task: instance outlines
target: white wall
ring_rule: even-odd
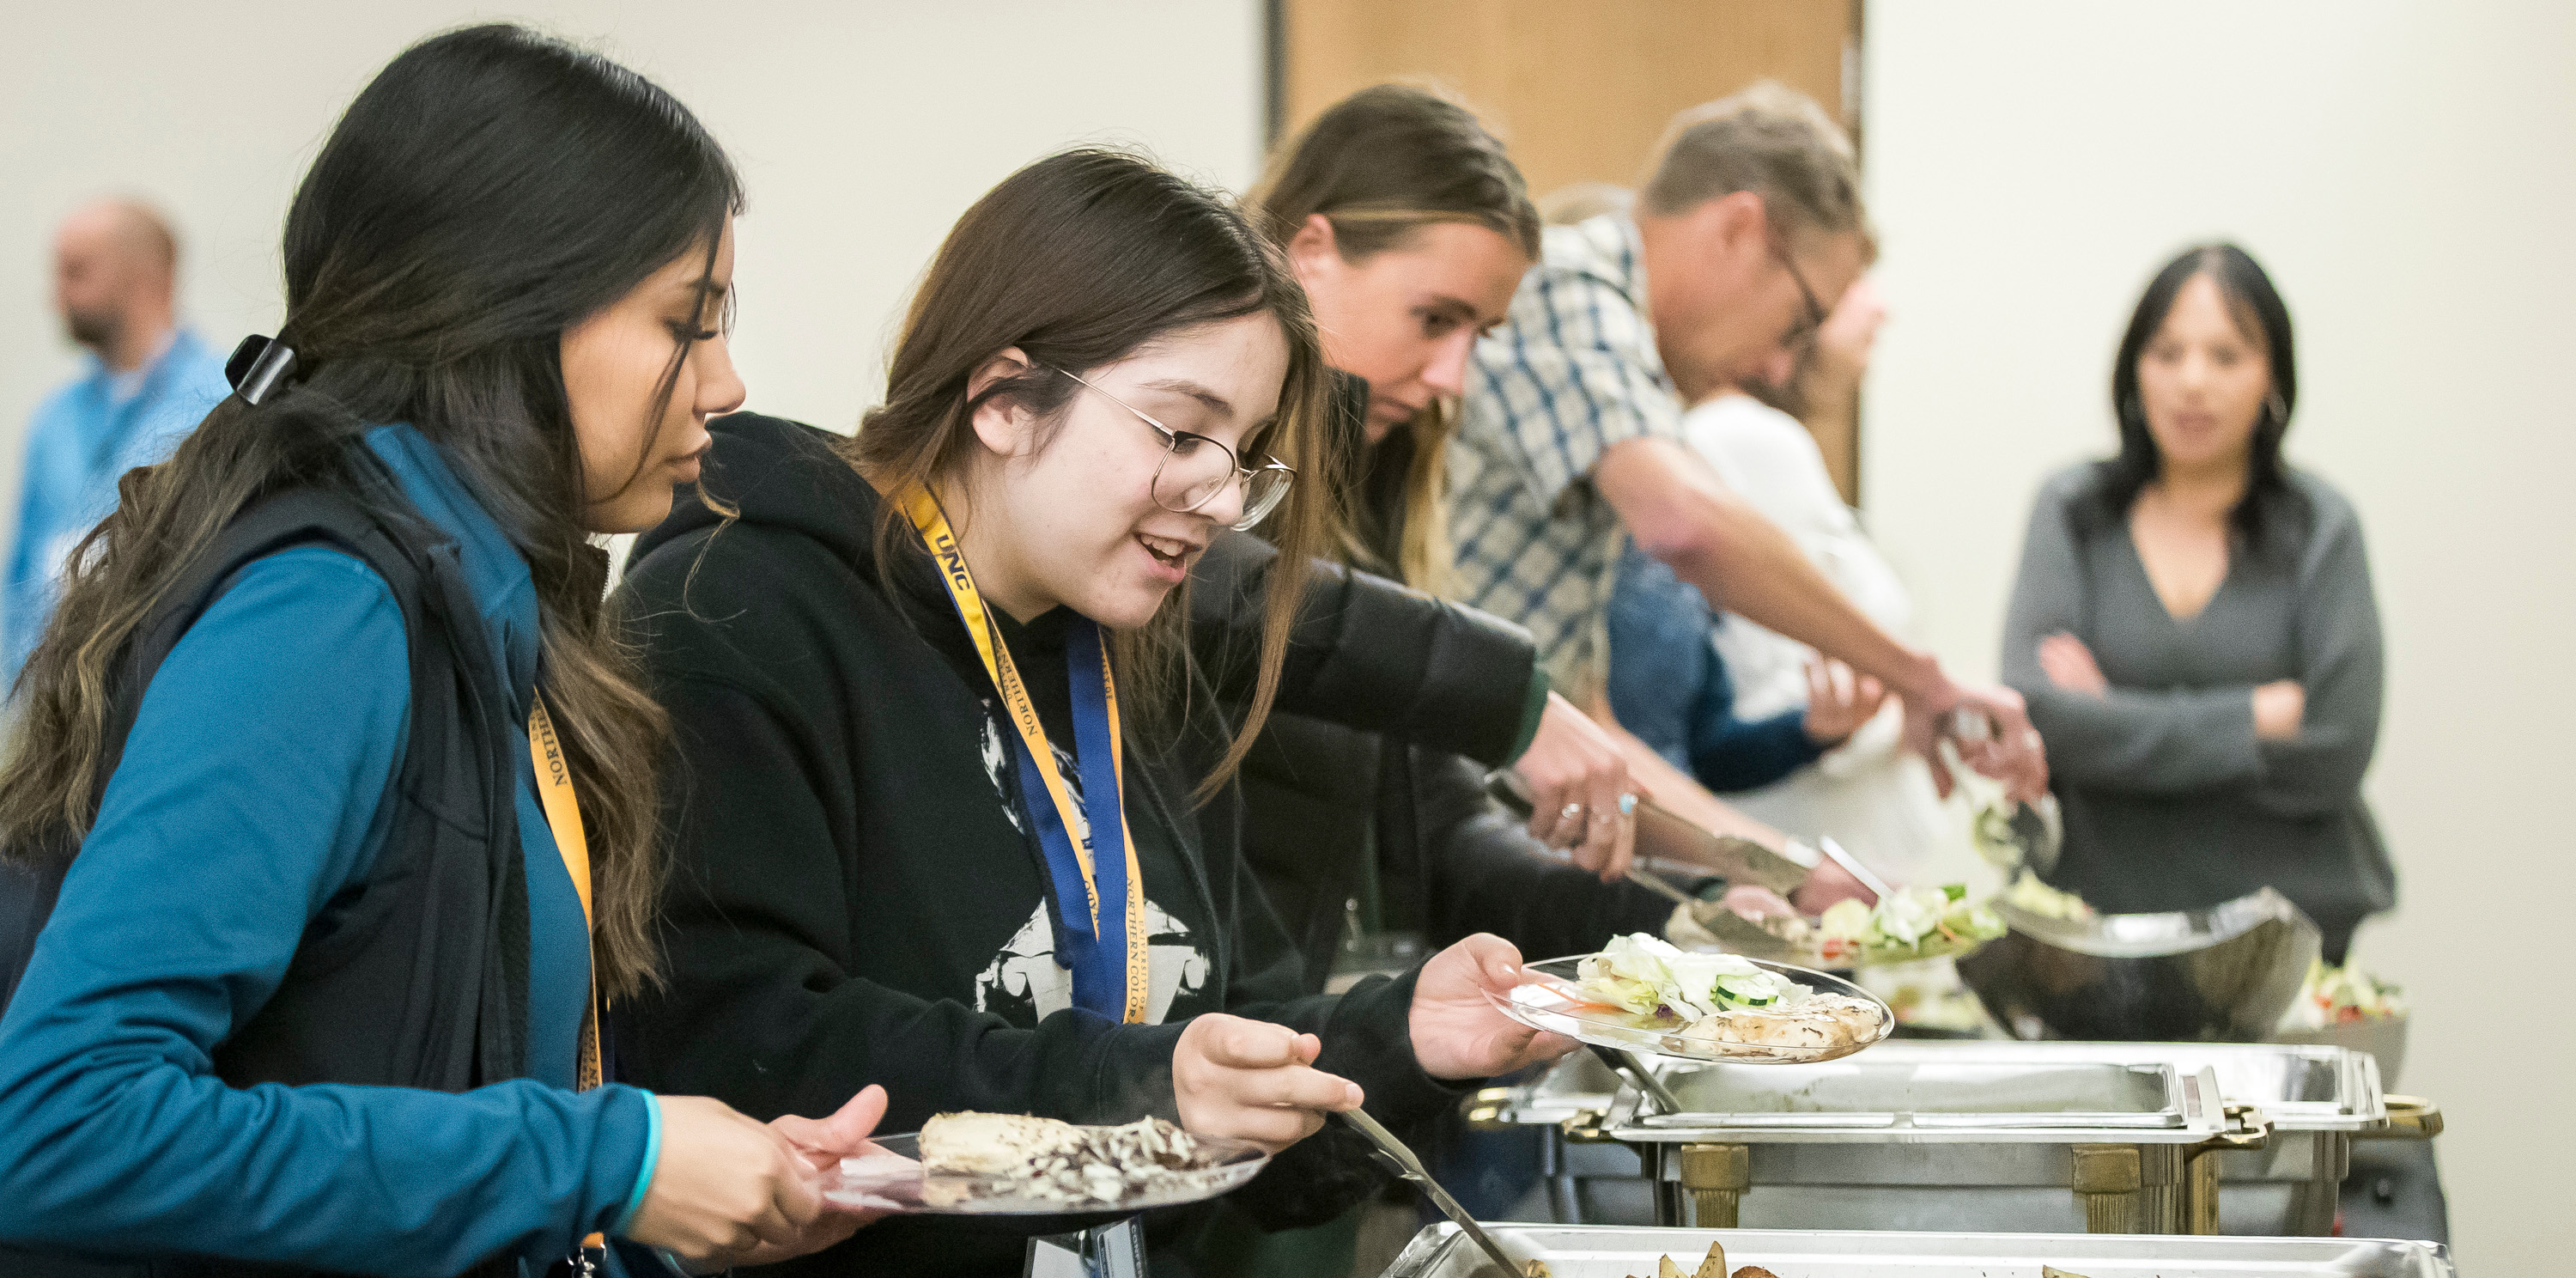
[[[1975,4],[1872,3],[1867,14],[1867,169],[1894,315],[1868,388],[1863,494],[1874,525],[1915,581],[1930,641],[1956,665],[1990,674],[2029,497],[2043,473],[2109,447],[2108,370],[2118,335],[2147,277],[2185,244],[2234,237],[2272,271],[2297,321],[2301,400],[2288,451],[2344,488],[2363,514],[2389,637],[2389,712],[2369,787],[2404,875],[2400,912],[2364,933],[2359,957],[2409,984],[2418,1008],[2404,1086],[2444,1103],[2453,1127],[2439,1142],[2459,1249],[2469,1274],[2567,1272],[2563,1238],[2576,1170],[2566,946],[2575,890],[2567,802],[2576,693],[2564,656],[2576,614],[2576,443],[2561,362],[2576,345],[2576,248],[2566,230],[2576,198],[2576,9],[2546,0],[2474,4],[2188,0],[2121,6],[1990,2]]]
[[[752,207],[739,226],[737,357],[757,408],[848,430],[874,395],[882,355],[902,299],[956,214],[1011,169],[1075,140],[1138,143],[1201,179],[1239,187],[1258,169],[1263,103],[1262,11],[1253,0],[980,0],[964,5],[895,0],[718,5],[686,0],[535,0],[505,8],[437,0],[269,0],[249,5],[89,2],[10,6],[0,50],[0,344],[0,493],[14,494],[27,413],[77,362],[49,308],[52,227],[72,205],[101,192],[138,192],[166,206],[186,240],[182,308],[219,351],[249,331],[272,331],[282,305],[276,255],[286,201],[340,108],[385,61],[421,35],[474,20],[522,19],[603,49],[659,81],[698,113],[741,165]]]

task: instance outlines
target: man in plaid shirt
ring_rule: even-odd
[[[1867,265],[1872,249],[1849,143],[1812,100],[1768,83],[1677,118],[1635,209],[1548,230],[1542,260],[1524,279],[1505,324],[1477,345],[1460,431],[1450,450],[1450,519],[1462,601],[1529,627],[1558,687],[1580,700],[1599,694],[1606,672],[1605,615],[1620,554],[1630,538],[1717,604],[1879,678],[1906,701],[1908,734],[1946,794],[1950,780],[1931,748],[1957,709],[1983,713],[1994,734],[1960,742],[1962,757],[2027,799],[2045,790],[2045,757],[2018,696],[2006,688],[1957,685],[1930,654],[1905,647],[1849,605],[1787,536],[1726,487],[1681,439],[1680,416],[1689,400],[1725,384],[1784,381],[1827,310]]]

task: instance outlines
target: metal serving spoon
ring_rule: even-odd
[[[1534,1260],[1526,1263],[1515,1261],[1431,1175],[1410,1148],[1364,1111],[1350,1109],[1337,1116],[1368,1139],[1380,1154],[1402,1178],[1414,1184],[1453,1222],[1512,1278],[1547,1278],[1548,1271],[1543,1262]]]

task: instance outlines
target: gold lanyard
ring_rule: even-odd
[[[933,556],[943,581],[1027,751],[1071,843],[1085,891],[1095,938],[1100,930],[1100,899],[1092,841],[1069,836],[1077,828],[1076,819],[1082,811],[1071,798],[1045,730],[1006,645],[995,640],[989,617],[954,534],[934,496],[922,489],[905,501],[905,509]],[[1145,1022],[1150,981],[1144,898],[1135,843],[1127,827],[1123,802],[1116,802],[1125,869],[1123,1020],[1129,1023]],[[1123,794],[1123,750],[1114,679],[1104,656],[1101,673],[1107,709],[1108,739],[1115,781]]]
[[[589,991],[577,1054],[576,1089],[591,1090],[602,1083],[597,984],[590,935],[594,925],[593,888],[585,829],[567,761],[542,698],[533,698],[528,731],[540,800],[562,862],[575,887],[584,914],[586,970],[589,974]],[[590,1264],[586,1253],[604,1248],[604,1235],[594,1233],[582,1239],[582,1264]]]
[[[589,959],[593,921],[593,888],[585,830],[569,768],[547,711],[540,697],[533,702],[528,728],[541,802],[563,864],[576,889],[585,919],[585,956]],[[577,1089],[588,1090],[601,1082],[595,969],[593,969],[577,1064]]]

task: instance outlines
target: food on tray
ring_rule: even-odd
[[[1686,1272],[1668,1254],[1659,1258],[1655,1278],[1729,1278],[1722,1243],[1712,1243],[1708,1253],[1695,1270]],[[1748,1265],[1735,1270],[1731,1278],[1777,1278],[1772,1272],[1762,1267]],[[1629,1278],[1642,1278],[1634,1275]]]
[[[2401,987],[2377,978],[2355,966],[2334,967],[2313,959],[2300,994],[2283,1020],[2286,1029],[2321,1029],[2336,1025],[2390,1019],[2406,1015],[2407,1006]]]
[[[1219,1161],[1185,1130],[1152,1116],[1124,1126],[1092,1127],[1021,1115],[966,1112],[937,1115],[922,1127],[920,1146],[927,1177],[923,1200],[934,1206],[950,1206],[974,1198],[1032,1199],[1071,1205],[1115,1205],[1132,1198],[1182,1188],[1193,1173],[1212,1169]]]
[[[2078,896],[2052,888],[2026,867],[2018,874],[2002,896],[2004,902],[2016,908],[2042,917],[2066,921],[2081,921],[2095,916],[2095,911]]]
[[[1818,921],[1819,949],[1829,961],[1865,956],[1874,961],[1890,961],[1948,953],[2002,936],[2007,931],[2001,917],[1983,903],[1967,903],[1963,883],[1937,888],[1916,887],[1891,891],[1873,906],[1849,899],[1828,908]]]
[[[1965,884],[1953,884],[1938,888],[1910,888],[1891,892],[1874,906],[1855,899],[1838,902],[1813,921],[1791,913],[1739,914],[1769,936],[1826,966],[1871,965],[1953,955],[2005,934],[2002,918],[1983,903],[1967,903]]]
[[[922,1129],[919,1146],[926,1166],[933,1171],[967,1174],[1000,1174],[1076,1149],[1080,1143],[1079,1129],[1063,1121],[1016,1114],[964,1112],[935,1115]]]
[[[1882,1014],[1877,1004],[1844,995],[1814,993],[1810,988],[1736,955],[1687,952],[1647,933],[1614,938],[1602,952],[1582,960],[1577,969],[1581,996],[1658,1023],[1679,1026],[1679,1037],[1711,1043],[1833,1049],[1876,1036]]]
[[[1859,982],[1887,1003],[1900,1026],[1955,1032],[1976,1032],[1990,1021],[1977,996],[1961,982],[1951,964],[1937,960],[1927,964],[1891,966],[1864,973]]]

